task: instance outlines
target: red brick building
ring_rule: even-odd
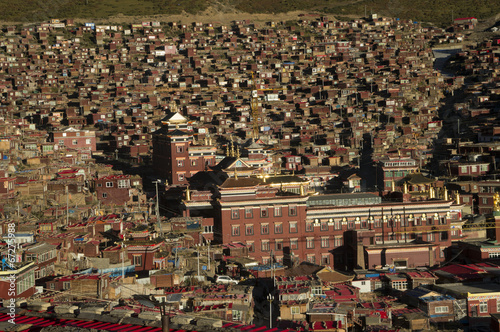
[[[32,245],[26,248],[23,254],[24,258],[23,260],[28,262],[33,261],[36,265],[35,275],[35,279],[43,278],[47,276],[50,276],[54,275],[55,269],[55,265],[58,261],[58,253],[57,246],[49,244],[44,242],[40,242]]]
[[[0,272],[0,299],[6,299],[17,298],[15,299],[27,298],[31,296],[35,293],[35,272],[36,266],[34,262],[24,262],[20,263],[14,263],[14,269],[4,268]],[[12,289],[15,289],[15,295],[11,294]]]
[[[95,132],[87,130],[79,130],[71,127],[63,131],[58,131],[50,133],[49,140],[52,142],[57,143],[60,147],[64,147],[74,149],[83,149],[92,151],[96,151],[96,139]]]
[[[161,243],[156,244],[129,244],[126,246],[128,258],[132,263],[135,267],[135,272],[144,271],[149,271],[155,269],[154,261],[155,255],[161,248]]]
[[[196,196],[195,190],[189,195],[192,200],[184,203],[184,207],[192,213],[215,215],[213,232],[215,241],[224,244],[239,242],[249,246],[249,255],[263,263],[269,263],[272,259],[287,264],[303,261],[345,269],[382,267],[395,265],[402,267],[432,266],[445,260],[446,250],[451,244],[451,223],[461,219],[461,205],[457,205],[451,200],[383,202],[380,196],[364,193],[321,195],[307,196],[303,187],[299,194],[286,191],[271,185],[272,180],[256,177],[238,178],[230,177],[214,191],[211,206],[208,200],[196,202],[192,198]]]
[[[94,189],[100,202],[105,205],[122,205],[130,201],[136,201],[139,199],[138,194],[138,188],[142,187],[142,181],[139,176],[123,175],[111,175],[103,177],[94,180]]]
[[[215,161],[216,147],[210,144],[206,145],[194,145],[192,129],[188,124],[187,119],[177,113],[173,113],[169,118],[162,121],[164,127],[154,133],[153,140],[153,166],[157,175],[166,179],[172,185],[183,185],[187,184],[187,179],[200,171],[204,170],[209,166],[215,166]]]

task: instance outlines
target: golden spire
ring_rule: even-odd
[[[497,192],[496,192],[493,197],[494,209],[494,211],[500,211],[500,194]]]
[[[458,190],[455,192],[455,196],[456,204],[460,204],[460,194]]]
[[[444,200],[447,200],[445,201],[449,200],[449,197],[447,188],[445,186],[444,191]]]
[[[231,157],[235,157],[235,154],[234,143],[235,142],[231,141]]]
[[[305,196],[305,191],[303,183],[301,183],[300,186],[300,194],[301,196]]]
[[[236,148],[236,157],[239,158],[240,158],[240,150],[238,145]]]
[[[395,182],[393,179],[391,182],[391,191],[394,192],[395,190]]]
[[[235,166],[234,171],[234,177],[236,181],[238,179],[237,174],[237,170]]]
[[[403,192],[404,194],[408,194],[408,186],[407,182],[404,182],[403,186],[404,190]]]
[[[190,190],[188,185],[185,192],[185,199],[186,201],[190,201],[191,199],[191,195]]]

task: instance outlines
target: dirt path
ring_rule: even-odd
[[[137,23],[143,21],[178,22],[182,24],[190,24],[194,22],[224,24],[229,24],[233,21],[242,20],[249,20],[255,23],[263,23],[272,21],[277,22],[284,21],[297,20],[301,14],[310,14],[315,12],[309,11],[294,11],[285,13],[269,14],[252,14],[238,11],[234,8],[229,8],[226,6],[218,8],[211,5],[207,10],[199,14],[193,14],[169,15],[163,14],[147,16],[128,16],[121,14],[116,15],[106,19],[94,20],[95,23],[115,23],[119,24],[128,23]],[[83,19],[77,18],[74,22],[79,23],[89,22],[89,19]],[[332,19],[332,15],[327,15]],[[317,15],[323,15],[319,13]]]

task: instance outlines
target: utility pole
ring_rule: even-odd
[[[66,201],[66,224],[68,227],[69,223],[69,194],[68,185],[65,185]]]
[[[211,270],[210,257],[210,246],[211,240],[207,240],[208,245],[207,250],[208,264],[208,268],[209,272]]]
[[[156,210],[155,208],[157,222],[160,235],[163,236],[163,234],[161,226],[159,210],[159,200],[158,185],[160,182],[160,180],[153,181],[154,184],[155,182],[156,190]]]

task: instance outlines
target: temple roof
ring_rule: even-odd
[[[409,184],[416,185],[429,184],[434,183],[437,181],[436,180],[428,178],[423,175],[419,172],[415,172],[417,173],[411,173],[406,176],[403,181],[405,181],[409,183]]]

